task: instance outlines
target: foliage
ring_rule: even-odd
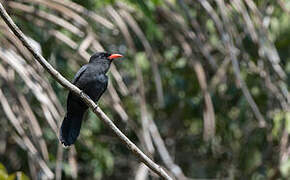
[[[11,174],[8,174],[6,169],[3,164],[0,163],[0,179],[3,180],[12,180],[16,179],[16,175],[17,177],[17,179],[20,180],[29,180],[29,179],[24,173],[20,172],[15,173]]]
[[[289,101],[290,47],[289,1],[270,2],[266,1],[216,0],[212,1],[202,0],[155,0],[143,1],[124,0],[116,1],[112,0],[100,1],[17,0],[3,2],[6,8],[26,35],[33,39],[40,48],[44,57],[63,75],[70,81],[79,67],[87,62],[91,54],[102,49],[124,54],[125,59],[114,62],[115,70],[111,68],[110,76],[112,88],[107,90],[99,104],[106,113],[123,132],[155,161],[169,170],[178,179],[182,179],[181,175],[175,174],[170,168],[172,164],[164,159],[164,152],[159,152],[158,135],[151,129],[155,124],[174,164],[179,167],[184,176],[191,178],[268,179],[287,179],[290,175],[290,145],[289,140],[290,126]],[[45,176],[45,169],[38,164],[40,158],[49,169],[55,172],[59,164],[63,178],[106,179],[133,179],[140,168],[138,161],[96,117],[93,113],[88,112],[82,126],[81,134],[75,146],[63,152],[58,141],[58,126],[64,116],[67,92],[35,63],[30,54],[13,38],[1,20],[0,27],[0,79],[1,91],[0,126],[3,130],[0,134],[0,160],[7,168],[9,172],[21,171],[33,178]],[[144,139],[149,132],[149,141],[153,142],[155,151],[151,151]],[[4,166],[0,164],[0,176],[7,178],[14,175],[8,175]],[[13,123],[15,119],[23,130]],[[30,168],[38,170],[33,174]],[[31,148],[38,152],[33,155]],[[28,139],[34,147],[29,146]],[[9,114],[9,108],[14,115]],[[30,107],[25,106],[24,100]]]

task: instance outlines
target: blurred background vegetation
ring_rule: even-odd
[[[164,167],[175,179],[290,179],[290,145],[289,141],[290,125],[290,97],[289,93],[290,55],[290,0],[269,1],[265,0],[132,0],[85,0],[2,0],[0,1],[37,50],[62,74],[70,81],[81,65],[86,63],[94,52],[99,51],[119,52],[126,57],[121,60],[116,60],[109,74],[111,80],[107,91],[98,104],[124,133],[153,160]],[[0,23],[0,129],[0,179],[44,179],[48,178],[63,179],[159,179],[133,156],[128,150],[100,121],[93,113],[88,112],[78,140],[75,145],[69,149],[63,149],[58,140],[58,127],[63,118],[68,91],[51,78],[14,36],[1,18]]]

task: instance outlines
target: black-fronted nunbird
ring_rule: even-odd
[[[114,59],[122,57],[122,55],[118,54],[112,54],[104,52],[99,52],[90,57],[89,63],[81,67],[77,73],[72,81],[72,83],[82,90],[85,93],[96,103],[107,88],[108,82],[108,78],[106,74],[109,69],[111,64]],[[68,146],[74,143],[79,135],[83,116],[86,111],[88,107],[78,96],[71,92],[69,92],[67,100],[67,112],[62,123],[60,130],[60,140],[63,145]]]

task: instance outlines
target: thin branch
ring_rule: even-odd
[[[51,179],[55,176],[54,175],[45,162],[39,155],[37,150],[26,134],[19,121],[15,115],[10,107],[9,103],[6,98],[1,89],[0,90],[0,103],[6,115],[18,133],[22,138],[21,143],[22,141],[23,146],[36,160],[46,176]]]
[[[34,137],[34,142],[37,143],[41,150],[42,154],[43,157],[45,161],[48,161],[48,153],[47,146],[43,137],[42,131],[36,118],[29,105],[24,95],[18,92],[17,91],[13,85],[14,82],[13,79],[8,77],[8,73],[0,63],[0,77],[1,75],[3,79],[8,85],[9,89],[11,92],[13,96],[17,97],[17,105],[20,104],[19,111],[21,108],[21,114],[25,113],[24,114],[25,119],[27,120],[30,125],[29,127],[31,134],[33,134],[35,138]],[[14,106],[16,105],[16,104],[11,105]]]
[[[29,156],[28,161],[28,163],[31,176],[32,180],[37,180],[37,174],[36,163],[33,158],[29,153],[28,156],[29,154],[28,158]]]
[[[258,107],[253,98],[248,88],[246,83],[243,79],[241,75],[239,64],[237,57],[237,49],[234,45],[232,36],[230,32],[226,33],[227,38],[224,41],[225,46],[232,61],[232,64],[236,77],[240,84],[241,88],[242,91],[249,104],[252,109],[254,114],[258,120],[259,121],[259,125],[260,127],[264,127],[266,126],[266,122]],[[226,25],[230,27],[230,23],[225,11],[221,11],[221,14],[225,24]],[[224,9],[225,7],[224,1],[222,0],[216,0],[218,5],[220,9]]]
[[[210,53],[208,48],[205,47],[208,46],[207,43],[203,42],[202,40],[204,39],[205,35],[203,34],[201,29],[198,23],[191,15],[188,8],[183,0],[178,0],[178,3],[183,11],[184,11],[185,15],[186,18],[185,18],[196,31],[196,37],[194,38],[191,37],[193,36],[190,36],[194,43],[198,45],[197,47],[202,54],[208,61],[210,65],[211,65],[213,69],[217,69],[217,64],[215,60]],[[193,33],[192,31],[191,33]]]
[[[123,96],[127,96],[129,93],[129,91],[120,74],[119,71],[118,71],[116,66],[112,63],[111,66],[110,70],[111,68],[111,73],[115,79],[120,89],[120,91]]]
[[[137,77],[139,84],[139,89],[140,103],[141,111],[143,134],[144,139],[146,142],[145,144],[150,153],[153,154],[155,150],[152,144],[152,141],[152,139],[156,146],[161,158],[166,166],[176,177],[176,178],[181,180],[186,178],[183,173],[181,169],[178,165],[174,164],[173,160],[170,156],[168,151],[155,123],[146,107],[147,106],[145,94],[145,89],[142,71],[139,66],[138,62],[135,62],[135,66]],[[150,56],[147,58],[151,58],[151,62],[155,61],[152,49],[144,34],[130,14],[123,10],[121,10],[120,13],[127,22],[132,29],[142,42],[146,52]],[[130,47],[130,43],[128,41],[129,48],[135,51],[135,47]],[[133,38],[128,34],[129,40]],[[129,31],[121,31],[125,34]],[[150,132],[151,136],[151,140],[148,136]],[[127,29],[125,25],[122,30]]]
[[[145,165],[141,163],[138,168],[136,172],[135,179],[136,180],[147,180],[148,174],[148,169]]]
[[[70,148],[68,156],[68,161],[70,165],[71,169],[71,173],[72,179],[77,179],[78,177],[78,166],[76,158],[77,151],[76,153],[76,150],[74,145],[72,148]]]
[[[117,136],[121,141],[122,143],[126,145],[131,152],[152,170],[156,173],[161,177],[165,179],[172,179],[160,166],[155,163],[149,158],[132,142],[121,132],[103,111],[91,100],[89,96],[84,93],[77,87],[72,84],[66,79],[47,62],[44,57],[34,50],[32,46],[28,42],[25,36],[12,20],[0,2],[0,14],[3,19],[16,36],[20,39],[23,44],[32,54],[37,61],[50,73],[52,77],[56,80],[64,87],[68,89],[75,94],[81,98],[92,110]]]
[[[62,178],[62,168],[63,152],[63,148],[60,143],[58,144],[57,153],[56,165],[55,170],[55,179],[57,180],[61,180]]]
[[[25,83],[33,93],[37,99],[38,99],[42,106],[44,110],[45,108],[44,114],[50,113],[49,114],[49,118],[47,115],[46,117],[48,123],[55,132],[57,132],[57,126],[52,115],[50,114],[53,112],[55,119],[60,119],[59,115],[56,110],[56,109],[49,100],[47,96],[43,93],[41,86],[33,82],[29,73],[27,70],[28,69],[25,65],[24,60],[22,60],[20,56],[19,56],[12,50],[2,50],[2,47],[0,50],[0,57],[3,61],[7,63],[18,73]],[[36,72],[35,75],[33,76],[37,76]]]
[[[92,11],[89,11],[89,10],[74,2],[70,1],[65,1],[53,0],[49,0],[62,5],[65,7],[67,7],[79,13],[83,16],[86,16],[90,18],[95,21],[95,22],[100,24],[109,29],[114,29],[115,26],[108,20],[105,18],[99,15]]]
[[[190,64],[193,68],[196,74],[198,82],[202,91],[204,98],[205,105],[204,108],[203,112],[204,126],[203,134],[204,140],[209,140],[214,137],[215,133],[215,129],[216,124],[215,119],[215,114],[213,105],[208,89],[206,79],[205,71],[202,66],[200,62],[195,58],[191,48],[189,44],[187,42],[184,36],[180,35],[181,34],[176,33],[176,36],[179,42],[182,46],[183,50],[185,53],[186,57],[190,59],[191,61],[189,62]]]
[[[9,7],[13,8],[14,9],[18,9],[24,12],[33,14],[33,13],[40,17],[57,25],[66,29],[72,33],[79,37],[83,37],[84,36],[84,32],[72,24],[65,20],[59,17],[41,10],[39,10],[33,7],[34,6],[29,6],[21,3],[10,1],[8,3]]]
[[[63,14],[63,18],[67,19],[68,20],[72,20],[76,22],[76,23],[85,27],[89,25],[87,21],[81,16],[73,10],[68,8],[63,5],[56,2],[51,1],[37,0],[21,0],[25,2],[30,2],[38,5],[41,4],[51,9]]]
[[[230,58],[226,57],[221,64],[217,70],[215,74],[211,79],[209,85],[209,92],[212,93],[217,89],[217,85],[223,81],[224,81],[227,70],[230,63]]]
[[[113,106],[116,111],[119,115],[121,117],[122,121],[126,123],[128,120],[128,116],[124,109],[121,105],[121,101],[119,96],[118,95],[116,90],[112,84],[113,83],[109,83],[108,88],[108,90],[113,102]]]
[[[203,111],[204,127],[204,140],[208,140],[214,137],[215,133],[215,116],[213,104],[208,90],[205,71],[200,61],[196,58],[195,58],[192,47],[187,41],[186,36],[188,36],[188,33],[185,27],[186,25],[178,20],[178,19],[173,16],[175,15],[170,12],[168,12],[165,8],[161,9],[160,7],[160,11],[166,20],[170,23],[175,26],[174,24],[180,24],[180,27],[185,34],[185,35],[182,34],[175,30],[173,33],[175,34],[174,37],[176,37],[183,50],[186,57],[190,60],[189,63],[193,68],[197,77],[198,82],[202,91],[204,98],[204,107]]]
[[[135,61],[135,66],[137,77],[137,79],[139,83],[139,97],[141,113],[142,130],[142,132],[146,147],[148,150],[152,158],[155,151],[150,135],[149,128],[149,121],[148,111],[146,105],[145,91],[144,84],[143,76],[142,72],[138,63],[138,61]]]
[[[153,73],[154,81],[156,88],[157,98],[159,106],[162,107],[164,106],[164,93],[162,85],[161,77],[158,66],[157,60],[152,48],[150,44],[145,35],[137,23],[131,15],[132,14],[130,14],[124,10],[120,10],[119,12],[120,14],[124,19],[135,33],[140,40],[143,45],[147,56],[150,61],[151,65],[151,68]]]
[[[174,163],[168,152],[162,139],[154,122],[150,117],[150,114],[147,109],[146,104],[144,85],[143,80],[143,76],[140,68],[137,61],[135,62],[135,66],[137,77],[139,84],[139,91],[140,101],[142,128],[143,138],[145,142],[146,149],[150,152],[148,153],[153,154],[155,150],[152,144],[152,141],[153,140],[164,163],[170,170],[178,179],[186,179],[180,167],[175,164]],[[154,57],[152,49],[150,45],[145,36],[139,27],[130,14],[123,10],[120,13],[142,42],[146,52],[150,56],[147,58],[151,58],[151,62],[155,61],[153,57]],[[118,26],[123,34],[127,43],[133,54],[136,50],[133,40],[125,23],[115,10],[110,6],[108,11],[115,20]],[[151,141],[150,135],[151,133],[152,140]]]
[[[286,76],[286,74],[280,64],[280,58],[277,50],[274,44],[269,36],[268,29],[263,23],[263,19],[260,12],[253,1],[251,0],[245,0],[245,2],[249,8],[253,13],[256,16],[253,19],[257,26],[258,33],[260,34],[259,41],[258,46],[259,44],[259,55],[262,57],[267,58],[270,63],[271,63],[272,67],[277,74],[280,78],[280,79],[285,80]]]

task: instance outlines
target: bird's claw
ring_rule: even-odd
[[[81,89],[80,96],[84,96],[84,93]]]
[[[96,112],[97,111],[98,105],[97,105],[93,108],[93,112]]]

